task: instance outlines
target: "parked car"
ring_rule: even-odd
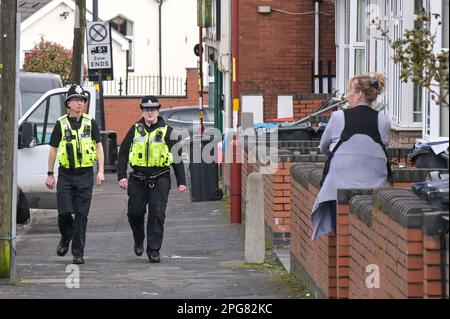
[[[176,130],[180,129],[188,130],[191,136],[194,128],[195,127],[199,127],[200,119],[200,115],[199,111],[198,106],[183,106],[179,107],[175,107],[166,109],[160,109],[160,115],[166,122],[168,124]],[[214,127],[214,109],[206,107],[204,109],[204,125],[205,129]]]

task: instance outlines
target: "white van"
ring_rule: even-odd
[[[46,92],[52,89],[59,88],[63,87],[62,81],[59,75],[51,73],[23,72],[21,70],[18,74],[20,90],[20,115],[22,115]]]
[[[17,223],[23,223],[30,217],[29,208],[53,209],[57,209],[56,200],[56,192],[46,188],[45,181],[47,177],[48,165],[48,157],[50,148],[49,144],[51,134],[58,118],[67,113],[64,102],[69,87],[63,88],[53,89],[44,93],[21,115],[18,125],[19,129],[17,183],[18,187],[17,200]],[[96,90],[92,87],[84,87],[89,95],[88,108],[87,113],[95,119],[95,114]],[[57,179],[57,167],[55,167],[55,176]]]

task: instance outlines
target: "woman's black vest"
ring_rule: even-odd
[[[388,180],[391,185],[393,183],[392,172],[386,148],[381,139],[378,126],[378,112],[367,106],[360,105],[353,108],[344,110],[345,126],[341,134],[340,139],[332,151],[328,153],[328,158],[325,164],[321,181],[321,186],[323,183],[328,173],[331,160],[342,143],[350,139],[354,134],[362,134],[370,136],[373,140],[381,146],[386,156],[387,162],[387,170]]]

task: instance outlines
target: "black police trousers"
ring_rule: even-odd
[[[59,229],[63,240],[67,242],[72,241],[71,251],[73,256],[83,256],[86,236],[87,220],[91,203],[94,180],[94,174],[92,169],[88,169],[73,174],[60,170],[59,173],[57,185],[58,223]],[[72,216],[74,213],[74,219]]]
[[[135,243],[139,244],[143,243],[145,236],[144,224],[146,211],[148,206],[147,229],[147,246],[146,250],[147,254],[158,253],[161,247],[163,239],[165,215],[170,187],[171,182],[170,175],[170,171],[154,179],[154,186],[151,188],[148,182],[138,180],[131,174],[129,178],[127,192],[129,197],[128,202],[128,220],[132,230]]]

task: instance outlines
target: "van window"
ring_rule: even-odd
[[[43,94],[43,92],[37,92],[21,91],[21,92],[22,114],[26,113],[29,109]]]
[[[61,88],[62,84],[59,76],[54,74],[41,73],[27,72],[19,72],[20,96],[21,98],[22,114],[29,110],[32,105],[46,92],[52,89]]]
[[[31,122],[36,123],[38,135],[37,145],[48,144],[50,141],[50,137],[55,125],[58,118],[65,114],[66,111],[64,105],[65,93],[61,93],[59,94],[51,95],[41,103],[27,119],[26,118],[27,122]]]

